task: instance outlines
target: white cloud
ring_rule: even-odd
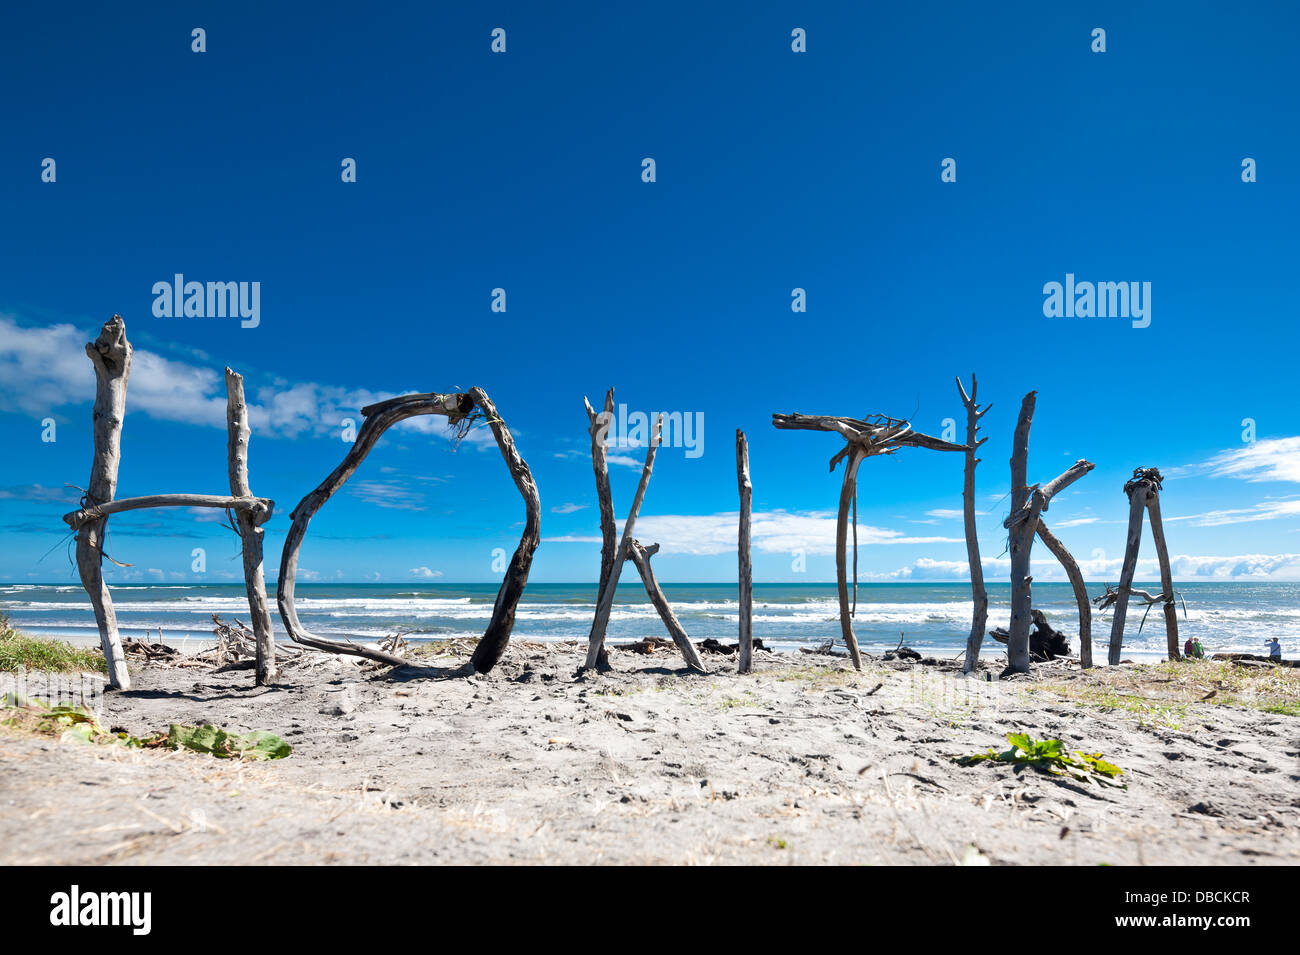
[[[422,566],[417,568],[411,568],[409,572],[412,576],[423,579],[431,579],[438,578],[443,576],[442,572],[432,570],[426,566]]]
[[[95,374],[83,347],[90,336],[69,323],[43,327],[21,327],[9,316],[0,316],[0,395],[7,407],[42,416],[59,407],[80,406],[88,416],[95,390]],[[223,367],[191,365],[136,347],[128,386],[127,413],[140,412],[159,420],[225,429],[226,398]],[[352,418],[358,427],[362,422],[360,408],[404,392],[383,392],[305,382],[278,381],[249,391],[249,416],[255,436],[297,437],[302,434],[341,434],[343,418]],[[451,438],[451,430],[444,416],[418,416],[399,423],[395,428],[440,437]],[[463,440],[471,446],[481,448],[496,446],[490,428],[479,423]]]
[[[1079,526],[1096,523],[1100,520],[1095,517],[1083,517],[1081,518],[1070,519],[1053,523],[1054,526],[1062,528]]]
[[[1203,464],[1213,476],[1229,476],[1252,482],[1277,481],[1300,483],[1300,435],[1286,438],[1261,440],[1241,448],[1221,451]]]
[[[613,454],[607,456],[607,462],[611,464],[640,469],[644,467],[644,462],[626,455]]]
[[[569,514],[586,508],[587,505],[570,502],[563,503],[565,504],[550,508],[552,513],[561,514]]]

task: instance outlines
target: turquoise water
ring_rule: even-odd
[[[373,640],[401,630],[412,640],[480,634],[490,616],[498,587],[493,584],[440,584],[407,585],[298,584],[298,612],[307,629],[325,636]],[[1287,657],[1300,656],[1300,583],[1215,582],[1178,584],[1188,609],[1178,606],[1180,635],[1200,638],[1208,651],[1260,652],[1265,639],[1277,636]],[[908,645],[925,653],[955,655],[962,649],[969,630],[971,607],[968,585],[959,583],[911,584],[859,584],[855,631],[863,648],[876,653],[896,646],[902,632]],[[167,642],[211,639],[211,613],[248,620],[243,585],[137,585],[112,588],[122,634],[156,639],[160,627]],[[790,649],[840,636],[834,584],[755,584],[753,633],[777,649]],[[13,624],[31,634],[97,641],[93,614],[83,589],[70,585],[0,584],[0,611],[10,614]],[[594,611],[595,585],[530,584],[519,606],[514,636],[534,640],[586,639]],[[738,624],[735,584],[664,584],[664,588],[682,624],[694,639],[736,640]],[[620,586],[608,630],[611,640],[629,640],[665,632],[638,581]],[[1034,601],[1055,627],[1073,636],[1078,632],[1075,603],[1068,583],[1035,583]],[[1143,608],[1129,611],[1124,654],[1132,658],[1163,655],[1165,643],[1162,615],[1156,607],[1138,634]],[[1009,586],[990,586],[989,627],[1006,625],[1009,618]],[[1109,641],[1111,614],[1093,614],[1094,648]],[[1158,582],[1135,585],[1157,593]],[[279,632],[272,589],[272,612]]]

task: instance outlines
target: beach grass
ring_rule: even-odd
[[[64,641],[30,637],[13,628],[7,615],[0,614],[0,672],[17,672],[23,670],[53,672],[106,672],[106,663],[99,648],[78,647]]]
[[[1188,705],[1199,704],[1239,707],[1277,715],[1300,716],[1300,669],[1279,667],[1243,667],[1228,661],[1202,660],[1179,660],[1123,667],[1103,667],[1089,670],[1086,679],[1057,683],[1044,683],[1033,690],[1052,694],[1079,704],[1132,712],[1143,722],[1174,727],[1181,723]]]

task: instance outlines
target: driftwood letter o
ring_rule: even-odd
[[[291,514],[292,523],[285,541],[279,572],[277,602],[286,629],[294,642],[327,651],[357,655],[396,665],[406,665],[410,662],[395,654],[349,642],[330,640],[309,633],[301,626],[295,609],[294,592],[299,552],[311,518],[353,474],[381,436],[394,423],[421,414],[445,415],[453,425],[466,423],[481,414],[491,428],[499,448],[526,506],[526,522],[521,540],[506,571],[489,623],[472,657],[472,665],[477,672],[487,672],[498,662],[508,643],[513,626],[517,604],[523,592],[540,535],[540,498],[529,467],[518,453],[511,434],[488,395],[477,386],[465,394],[413,394],[398,397],[361,409],[365,420],[352,447],[338,467],[314,490],[304,497]]]

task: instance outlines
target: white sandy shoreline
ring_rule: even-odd
[[[518,644],[490,674],[464,677],[459,655],[434,660],[424,669],[380,671],[329,657],[285,669],[283,686],[255,689],[249,673],[139,667],[134,690],[105,697],[105,721],[139,734],[178,721],[277,731],[296,748],[291,757],[272,763],[229,763],[194,754],[95,748],[0,732],[0,863],[727,863],[954,864],[974,852],[991,863],[1110,864],[1252,864],[1300,862],[1300,718],[1208,703],[1083,705],[1069,694],[1110,693],[1121,674],[1044,667],[1028,679],[989,683],[963,678],[942,668],[871,663],[859,674],[837,659],[758,654],[758,673],[739,678],[732,658],[708,656],[709,676],[688,675],[675,655],[614,653],[615,672],[577,677],[580,647]],[[954,757],[1005,747],[1009,730],[1060,739],[1121,765],[1127,789],[1106,788],[995,765],[959,766]],[[120,807],[114,827],[102,827],[106,804]]]

